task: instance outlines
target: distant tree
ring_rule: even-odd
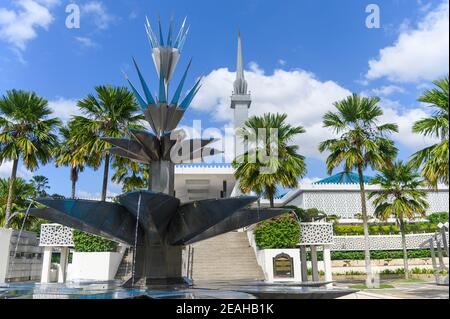
[[[132,93],[125,87],[99,86],[95,88],[97,96],[89,95],[78,102],[78,106],[83,112],[85,116],[74,116],[73,123],[75,132],[70,141],[75,145],[81,144],[76,155],[81,157],[86,156],[89,158],[88,162],[94,169],[98,169],[103,162],[104,168],[101,200],[106,201],[109,170],[111,157],[107,150],[112,146],[101,138],[105,137],[122,137],[128,134],[128,128],[142,128],[139,122],[144,119],[143,115],[139,112],[139,107]]]
[[[30,181],[31,185],[32,183],[35,189],[35,193],[34,197],[47,197],[48,195],[47,191],[46,190],[50,189],[49,182],[48,178],[44,176],[40,175],[36,175],[38,176],[33,176],[33,177]]]
[[[265,195],[270,201],[270,206],[274,208],[274,201],[277,185],[285,187],[296,187],[298,184],[298,179],[302,177],[306,174],[306,169],[305,158],[298,153],[298,146],[294,144],[290,144],[297,135],[305,132],[302,126],[292,126],[286,123],[287,114],[265,114],[261,117],[252,117],[246,122],[245,127],[240,130],[239,135],[253,137],[258,145],[249,145],[249,149],[245,154],[240,156],[233,161],[233,166],[236,170],[235,177],[239,182],[239,189],[245,193],[254,192]],[[278,129],[277,141],[278,151],[278,156],[271,156],[268,163],[264,163],[260,160],[262,153],[267,154],[271,154],[272,144],[270,133],[270,129]],[[265,137],[258,134],[260,128],[266,131]],[[252,153],[257,155],[255,161],[249,160]],[[271,172],[264,172],[263,169],[269,167]],[[262,151],[260,149],[264,144],[266,148]]]
[[[23,213],[19,213],[19,211],[26,209],[30,203],[31,199],[35,196],[36,190],[32,183],[27,183],[24,179],[20,178],[16,178],[13,188],[13,195],[12,199],[11,210],[12,214],[8,216],[6,214],[6,210],[8,199],[10,180],[8,179],[0,178],[0,225],[7,225],[17,229],[21,227],[23,220],[25,216]],[[34,221],[31,217],[27,219],[25,227],[30,227]],[[10,217],[9,221],[5,220]]]
[[[79,178],[79,173],[83,171],[85,167],[88,163],[89,158],[87,154],[79,151],[80,149],[86,141],[79,137],[77,138],[75,130],[73,121],[70,121],[67,126],[60,128],[60,134],[63,139],[56,151],[55,162],[57,167],[62,166],[66,166],[70,167],[71,193],[71,198],[76,198],[76,184]]]
[[[325,219],[327,216],[324,212],[315,208],[304,209],[296,206],[286,206],[283,208],[288,208],[293,210],[297,216],[300,222],[310,222],[319,221]]]
[[[422,189],[425,185],[416,171],[411,165],[405,165],[402,161],[398,161],[391,167],[385,167],[381,169],[381,173],[371,180],[369,184],[380,185],[380,191],[374,191],[369,193],[369,198],[372,199],[375,206],[375,215],[379,218],[384,221],[392,217],[396,219],[400,227],[404,257],[405,278],[408,278],[409,274],[407,249],[406,240],[406,230],[405,225],[407,221],[416,217],[424,217],[426,210],[429,206],[426,200],[427,192]]]
[[[424,103],[429,107],[435,110],[432,116],[423,119],[416,122],[413,127],[413,132],[439,139],[440,142],[416,152],[411,158],[411,163],[417,167],[421,167],[421,174],[432,188],[436,188],[439,181],[449,186],[449,77],[447,77],[433,82],[437,88],[425,91],[423,95],[417,100]]]
[[[112,181],[117,184],[122,184],[122,191],[126,193],[141,189],[148,189],[149,173],[149,169],[148,165],[135,162],[125,158],[115,158],[112,164],[112,168],[114,169],[114,173],[112,177]]]
[[[339,135],[338,138],[327,140],[319,144],[319,148],[320,152],[329,152],[330,154],[327,159],[327,163],[328,173],[331,174],[333,170],[343,164],[345,172],[349,172],[355,169],[358,173],[361,199],[362,213],[365,241],[365,262],[367,277],[366,286],[372,286],[370,254],[369,247],[369,236],[367,206],[363,172],[368,167],[379,169],[391,165],[391,161],[396,157],[398,151],[394,144],[394,142],[386,137],[390,133],[399,131],[397,125],[389,123],[385,124],[378,124],[380,118],[383,114],[382,109],[378,106],[379,98],[373,97],[362,97],[356,94],[354,94],[334,104],[338,112],[329,112],[325,114],[323,120],[324,126],[333,129],[334,133]]]

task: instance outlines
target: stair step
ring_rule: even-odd
[[[256,261],[256,257],[253,249],[249,244],[246,233],[238,232],[232,232],[210,239],[192,245],[193,249],[193,255],[192,276],[194,281],[205,280],[224,280],[263,279],[264,277],[262,270]]]

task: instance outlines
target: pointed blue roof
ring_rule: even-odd
[[[341,172],[339,173],[331,176],[318,181],[313,184],[357,184],[360,182],[359,175],[353,172]],[[364,183],[367,183],[373,178],[368,176],[364,176]]]

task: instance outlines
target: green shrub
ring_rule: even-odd
[[[447,212],[438,212],[440,213],[436,213],[430,214],[427,218],[427,219],[430,223],[435,224],[444,223],[449,221],[449,213]]]
[[[278,218],[263,222],[257,225],[254,234],[256,243],[259,249],[295,248],[299,241],[300,229],[297,219],[291,215],[284,215]]]
[[[420,274],[433,274],[435,273],[434,269],[428,268],[420,268],[416,267],[412,269],[411,268],[410,273],[413,274],[417,275]],[[383,275],[404,275],[405,271],[404,272],[404,268],[399,268],[394,270],[386,269],[381,271],[380,274]],[[348,276],[361,275],[366,275],[366,273],[365,272],[355,271],[348,271],[344,273],[335,273],[335,275],[344,275]],[[443,275],[447,275],[449,273],[446,271],[440,271],[439,274]]]
[[[405,226],[406,233],[431,233],[435,232],[438,228],[437,223],[427,222],[417,222],[415,223],[410,223]],[[401,234],[398,226],[394,224],[370,224],[369,227],[369,235],[382,235]],[[362,235],[364,234],[364,230],[362,225],[340,225],[336,224],[332,227],[334,228],[334,234],[337,236],[345,236]]]
[[[331,251],[331,260],[364,260],[364,251]],[[395,250],[393,251],[370,251],[371,259],[375,260],[386,259],[403,259],[403,250]],[[416,250],[408,250],[408,258],[430,258],[431,254],[430,250],[426,249],[418,249]],[[323,260],[323,252],[317,252],[318,260]],[[310,254],[308,253],[307,259],[310,260]]]
[[[73,232],[75,248],[75,252],[112,252],[116,251],[117,247],[117,243],[100,237],[88,234],[78,230],[74,230]]]
[[[386,269],[381,271],[380,274],[383,275],[401,275],[405,274],[405,272],[404,268],[399,268],[394,270]]]

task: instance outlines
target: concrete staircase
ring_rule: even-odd
[[[132,274],[133,251],[132,248],[127,248],[120,264],[116,274],[115,277],[116,280],[121,280],[125,282],[131,278]]]
[[[226,234],[194,244],[192,268],[192,278],[194,282],[203,281],[247,280],[261,280],[265,278],[263,272],[257,261],[253,248],[249,244],[246,232],[231,232]]]

